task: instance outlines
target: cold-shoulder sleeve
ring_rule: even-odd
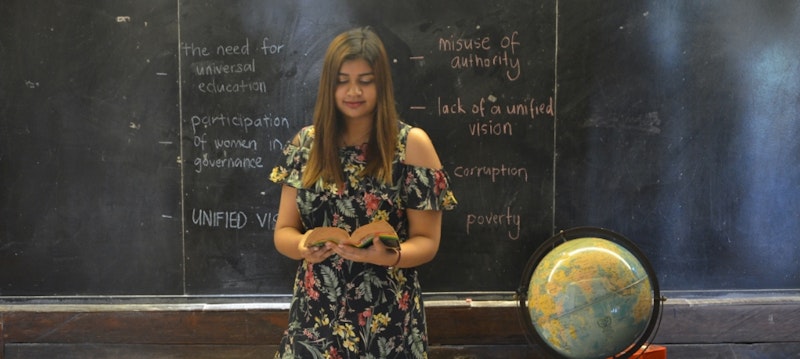
[[[308,143],[310,143],[312,127],[305,127],[297,135],[297,136],[287,143],[280,157],[273,168],[269,178],[273,183],[284,184],[296,188],[302,188],[302,174],[308,159],[309,151]]]
[[[404,195],[406,203],[406,208],[420,210],[450,210],[456,207],[457,201],[450,187],[450,181],[449,176],[444,169],[433,169],[409,165],[405,165],[406,173],[404,185]]]

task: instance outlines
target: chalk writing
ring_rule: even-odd
[[[275,230],[275,225],[277,221],[277,213],[265,212],[267,213],[256,213],[256,215],[260,228],[265,228],[269,230]]]
[[[216,51],[217,55],[221,56],[228,55],[250,55],[250,48],[249,39],[245,37],[245,45],[218,45]]]
[[[435,104],[410,104],[409,110],[426,110],[436,105],[435,113],[439,118],[465,120],[457,123],[466,127],[466,135],[476,137],[490,136],[499,137],[514,137],[518,125],[523,135],[529,127],[531,121],[555,118],[554,98],[551,96],[539,98],[531,96],[520,97],[489,94],[475,99],[467,100],[461,97],[444,94],[437,96]],[[509,31],[501,34],[479,34],[472,36],[453,34],[437,37],[435,50],[448,55],[448,66],[456,71],[496,69],[501,71],[482,71],[478,73],[501,73],[506,81],[512,82],[521,79],[523,73],[522,42],[518,31]],[[477,231],[504,231],[508,239],[519,240],[521,229],[521,215],[513,212],[509,206],[503,212],[467,210],[465,221],[467,235]],[[501,163],[480,165],[456,165],[452,167],[454,179],[479,179],[493,184],[502,181],[529,182],[529,171],[527,167]],[[425,56],[416,56],[411,58],[424,66]]]
[[[492,183],[496,182],[497,177],[511,177],[523,179],[525,183],[528,182],[528,170],[524,167],[510,167],[503,164],[497,166],[455,166],[453,170],[453,175],[458,178],[473,177],[477,178],[486,177],[490,177]]]
[[[453,114],[466,114],[466,111],[463,106],[460,97],[456,98],[455,103],[448,103],[442,104],[441,97],[437,97],[437,107],[439,110],[439,116]]]
[[[281,151],[284,145],[281,141],[260,136],[253,138],[249,135],[257,130],[290,129],[289,118],[267,114],[254,116],[236,113],[226,113],[224,108],[220,113],[200,113],[191,115],[188,120],[192,133],[192,144],[195,149],[187,161],[192,164],[195,173],[200,174],[210,170],[261,170],[267,165],[262,153],[264,148],[271,152]],[[257,58],[278,55],[286,50],[286,46],[265,36],[253,42],[250,37],[213,44],[196,43],[191,41],[181,42],[179,46],[180,53],[189,59],[189,74],[200,80],[193,86],[197,92],[211,96],[259,94],[266,94],[273,83],[258,77],[260,68]],[[240,131],[240,135],[232,134],[229,130]],[[263,225],[268,219],[258,218]]]
[[[264,168],[265,163],[261,153],[261,140],[266,141],[268,152],[279,152],[283,151],[284,143],[278,139],[264,138],[260,136],[258,140],[253,138],[224,136],[217,134],[217,130],[229,128],[238,130],[245,135],[257,130],[265,130],[279,128],[289,129],[289,118],[267,114],[256,117],[239,114],[231,115],[222,113],[214,114],[192,115],[189,119],[193,135],[192,140],[192,145],[200,150],[191,162],[194,166],[194,171],[199,174],[206,169],[234,169],[255,170]],[[215,158],[206,150],[223,151],[224,156],[220,158]],[[245,155],[238,153],[229,154],[228,151],[237,152],[247,151],[251,154]]]
[[[554,117],[554,102],[552,96],[547,98],[545,102],[540,102],[533,98],[527,99],[517,103],[501,104],[495,96],[482,97],[474,104],[465,104],[459,96],[454,99],[447,99],[437,98],[437,112],[440,117],[453,116],[474,116],[484,119],[488,116],[508,118],[510,117],[535,119],[540,116]],[[494,119],[478,120],[467,124],[468,132],[471,136],[512,136],[514,123],[507,121],[500,121]]]
[[[261,156],[249,157],[233,157],[211,158],[208,153],[203,153],[201,157],[195,157],[193,164],[194,164],[196,173],[202,173],[204,169],[208,168],[225,169],[243,169],[247,170],[260,169],[264,168],[263,160]]]
[[[239,230],[243,229],[250,223],[249,219],[254,215],[241,210],[225,210],[203,209],[193,208],[191,216],[193,225],[203,227],[222,229]],[[255,213],[256,221],[252,223],[263,229],[274,230],[277,219],[277,213],[271,212],[262,212],[260,213]]]
[[[245,37],[240,43],[234,43],[218,44],[214,46],[198,45],[192,42],[181,42],[179,48],[183,56],[202,59],[190,65],[191,73],[199,77],[222,75],[256,75],[258,71],[255,57],[259,54],[266,56],[277,55],[284,51],[286,45],[272,42],[268,37],[263,37],[259,48],[254,50],[251,46],[250,38]],[[259,79],[249,78],[242,78],[235,80],[213,78],[209,81],[202,81],[196,85],[196,90],[201,93],[210,95],[241,94],[251,93],[260,94],[268,93],[268,83]],[[238,58],[250,58],[244,61],[228,62],[219,59]]]
[[[250,38],[245,38],[243,44],[220,44],[214,47],[213,51],[208,46],[196,45],[193,43],[181,43],[180,46],[184,56],[201,57],[208,57],[213,55],[220,56],[247,56],[251,55]],[[262,41],[262,44],[261,48],[264,55],[278,54],[283,49],[284,45],[268,45],[268,38],[265,37]]]
[[[508,207],[505,213],[498,213],[490,212],[482,214],[466,214],[466,234],[469,235],[473,226],[499,228],[506,228],[508,238],[514,240],[520,239],[519,237],[521,226],[521,216],[517,214],[513,214],[510,207]]]
[[[285,46],[284,44],[275,44],[269,43],[270,38],[266,37],[265,36],[262,40],[262,42],[261,49],[263,53],[263,55],[273,55],[281,53]]]
[[[269,146],[269,150],[272,152],[282,152],[285,147],[285,146],[284,142],[279,139],[273,139],[268,142]]]
[[[244,149],[256,151],[258,150],[258,142],[253,139],[229,138],[216,138],[209,141],[207,138],[208,134],[204,132],[193,137],[193,143],[195,147],[200,147],[201,151],[206,151],[206,145],[210,142],[212,143],[214,149],[220,150],[221,149]]]
[[[477,54],[469,54],[461,56],[454,56],[450,63],[451,67],[455,69],[483,68],[500,67],[502,66],[511,68],[506,73],[508,79],[514,81],[519,78],[521,72],[520,65],[520,60],[517,58],[510,58],[507,51],[504,51],[499,54],[484,56]]]
[[[210,56],[211,54],[210,50],[207,47],[197,46],[193,43],[181,43],[180,48],[183,52],[183,56],[188,56],[201,57]]]
[[[267,84],[263,81],[253,81],[241,80],[237,82],[229,83],[218,83],[215,78],[210,81],[212,82],[202,82],[197,85],[197,89],[202,93],[219,94],[232,93],[230,94],[245,93],[267,93]]]
[[[201,76],[214,75],[231,74],[254,73],[256,72],[256,66],[255,59],[252,58],[250,62],[230,64],[205,62],[200,62],[192,64],[193,71],[196,75]]]
[[[518,103],[504,104],[499,104],[497,98],[493,96],[483,97],[475,104],[473,104],[471,110],[473,114],[484,117],[488,114],[495,115],[524,116],[533,119],[540,115],[545,115],[550,117],[554,117],[554,101],[552,96],[547,98],[544,102],[540,102],[533,98],[528,99]]]
[[[554,116],[554,101],[552,96],[541,102],[534,98],[526,99],[518,103],[500,104],[495,96],[491,95],[487,97],[482,97],[476,103],[469,105],[465,105],[460,97],[453,99],[442,99],[442,97],[437,97],[437,108],[439,116],[472,114],[483,118],[490,115],[496,116],[501,115],[527,117],[534,119],[541,115],[552,117]]]
[[[248,216],[242,211],[218,211],[205,209],[200,209],[192,208],[192,223],[197,226],[201,226],[214,228],[235,229],[241,229],[245,227],[248,221]]]
[[[440,51],[452,51],[459,52],[465,50],[476,50],[478,49],[487,50],[491,49],[490,41],[492,40],[488,36],[466,39],[452,35],[447,38],[439,38],[438,42]]]
[[[218,150],[221,149],[245,149],[254,151],[258,151],[258,144],[256,140],[250,139],[214,139],[214,148]]]
[[[499,136],[504,135],[509,136],[513,135],[513,125],[509,122],[494,122],[492,119],[487,122],[482,122],[478,121],[470,124],[468,124],[469,134],[473,136],[487,136],[485,135]]]
[[[254,117],[238,114],[234,115],[224,114],[204,115],[194,115],[190,118],[193,133],[197,133],[199,127],[206,129],[214,126],[240,128],[245,134],[254,129],[261,129],[282,127],[283,128],[290,129],[289,121],[286,117],[278,116],[274,116],[271,114],[266,114],[262,116]]]
[[[438,50],[441,52],[447,52],[456,53],[451,57],[450,64],[451,68],[458,69],[490,68],[495,67],[507,68],[505,73],[508,80],[515,81],[519,79],[521,75],[521,61],[516,55],[517,47],[521,45],[517,38],[519,34],[518,31],[513,31],[510,35],[506,35],[496,42],[498,48],[493,48],[491,36],[480,36],[466,39],[456,35],[452,35],[448,37],[440,37],[438,40]]]

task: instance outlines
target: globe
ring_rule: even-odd
[[[659,295],[652,269],[646,259],[631,242],[616,233],[596,228],[579,228],[556,236],[544,244],[531,259],[526,277],[527,290],[521,303],[529,323],[530,332],[557,357],[581,359],[618,357],[629,356],[643,345],[652,331],[659,306]]]

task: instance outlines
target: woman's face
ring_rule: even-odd
[[[344,62],[341,67],[338,74],[335,94],[336,106],[346,120],[367,120],[372,121],[375,111],[377,100],[377,88],[375,82],[375,77],[372,68],[366,60],[362,59],[355,59]]]

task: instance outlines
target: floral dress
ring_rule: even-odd
[[[420,285],[416,268],[392,268],[346,260],[334,254],[323,262],[315,264],[301,262],[296,275],[288,328],[282,338],[276,358],[427,358],[428,341]],[[432,210],[448,210],[455,207],[456,201],[449,187],[449,176],[443,171],[404,164],[406,141],[410,126],[401,122],[396,153],[393,163],[393,184],[387,185],[374,178],[357,176],[365,165],[365,145],[341,148],[339,153],[344,172],[345,188],[341,191],[334,185],[302,188],[301,180],[314,134],[313,126],[305,127],[298,133],[299,143],[293,142],[286,146],[283,157],[273,170],[269,180],[297,188],[297,203],[304,227],[310,229],[321,226],[337,226],[351,232],[360,226],[376,220],[386,220],[395,227],[401,241],[408,239],[408,222],[405,209]]]

